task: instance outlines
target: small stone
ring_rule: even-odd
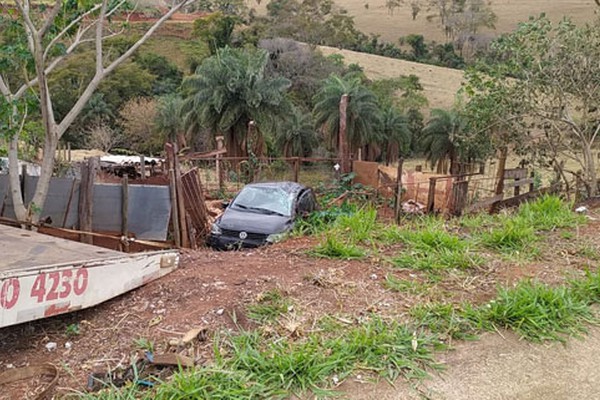
[[[588,212],[588,208],[584,206],[581,206],[577,208],[574,210],[578,213],[584,213]]]
[[[379,277],[375,274],[371,274],[370,277],[372,280],[375,280]]]
[[[72,343],[70,342],[66,342],[64,346],[67,350],[70,350],[72,347]]]
[[[217,315],[223,315],[224,313],[224,309],[218,309],[216,312]]]
[[[53,351],[57,349],[57,343],[55,342],[48,342],[45,346],[48,351]]]
[[[4,366],[8,369],[13,369],[15,368],[14,364],[10,363],[8,364],[7,364]]]
[[[336,385],[339,383],[339,377],[336,375],[335,374],[332,378],[333,383]]]

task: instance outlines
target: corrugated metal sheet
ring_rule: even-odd
[[[128,217],[128,230],[134,233],[138,239],[153,240],[166,240],[171,209],[170,195],[168,186],[140,185],[129,185]],[[121,184],[98,184],[94,185],[93,231],[110,231],[117,232],[121,231],[121,214],[122,192]]]
[[[46,201],[43,207],[42,218],[50,217],[52,221],[51,226],[72,228],[77,227],[78,221],[79,181],[69,178],[59,178],[53,177],[51,180]],[[28,176],[25,181],[25,201],[30,202],[33,198],[35,189],[39,178]]]

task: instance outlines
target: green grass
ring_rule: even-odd
[[[400,230],[395,233],[397,239],[405,244],[406,248],[400,255],[391,259],[392,264],[399,268],[422,270],[465,269],[477,267],[483,263],[484,259],[472,250],[473,245],[469,239],[460,237],[446,231],[444,226],[436,222],[429,222],[422,230]]]
[[[321,243],[308,253],[314,256],[323,258],[344,259],[358,259],[366,256],[366,251],[363,249],[353,244],[349,244],[330,233],[325,236],[325,241]]]
[[[576,294],[576,290],[564,285],[553,287],[536,282],[522,281],[515,288],[507,289],[500,289],[497,298],[480,309],[480,315],[482,320],[503,328],[510,328],[526,339],[537,342],[548,340],[554,340],[565,341],[565,335],[575,335],[585,332],[585,323],[595,322],[595,318],[589,306],[589,301]]]
[[[279,290],[274,289],[263,293],[259,297],[258,301],[255,303],[247,306],[247,317],[259,323],[263,323],[275,320],[280,316],[287,313],[292,303],[290,299],[282,294]]]
[[[494,228],[487,232],[481,233],[481,240],[484,245],[489,248],[504,253],[522,252],[531,248],[533,244],[537,239],[533,226],[524,224],[520,221],[508,217],[503,220],[502,225]]]
[[[546,195],[532,202],[521,205],[515,216],[526,225],[531,226],[534,230],[548,231],[560,228],[571,228],[576,226],[585,222],[584,216],[574,213],[571,209],[571,204],[565,202],[557,196]]]
[[[477,317],[472,317],[478,315],[471,306],[464,306],[464,308],[456,307],[451,304],[429,303],[431,304],[418,305],[410,309],[410,314],[419,328],[423,328],[430,332],[439,336],[441,340],[455,339],[466,340],[471,340],[476,339],[481,327]]]
[[[414,280],[409,280],[399,279],[390,274],[388,274],[384,283],[385,287],[393,291],[412,294],[426,294],[432,287],[428,284],[424,283]]]
[[[256,332],[247,332],[229,337],[227,341],[227,355],[222,358],[232,370],[249,372],[267,386],[279,387],[289,392],[300,393],[310,390],[317,394],[330,394],[331,378],[335,374],[340,381],[355,371],[364,369],[378,373],[381,377],[392,380],[400,376],[410,378],[427,376],[427,368],[435,368],[436,364],[432,357],[432,350],[436,345],[435,339],[430,336],[416,334],[408,327],[392,322],[386,322],[377,317],[372,317],[365,323],[348,329],[332,337],[324,338],[318,335],[312,335],[300,342],[294,342],[283,339],[267,342]]]

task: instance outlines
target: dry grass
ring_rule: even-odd
[[[336,53],[344,56],[344,59],[347,64],[356,63],[363,67],[368,78],[375,79],[390,78],[413,74],[419,77],[420,81],[424,88],[424,93],[429,102],[429,108],[449,108],[453,105],[456,94],[460,87],[463,80],[463,71],[390,58],[334,48],[322,46],[320,48],[324,55],[328,55]]]
[[[412,21],[410,4],[407,0],[404,6],[396,11],[391,15],[385,5],[386,0],[336,0],[338,4],[348,10],[349,14],[354,16],[357,27],[366,33],[372,33],[380,35],[383,40],[396,41],[399,37],[411,34],[422,34],[430,40],[444,41],[445,37],[436,20],[428,22],[426,17],[435,13],[432,11],[422,10],[416,20]],[[498,18],[495,33],[512,31],[519,22],[526,20],[530,15],[538,15],[544,11],[552,20],[559,20],[565,15],[571,16],[575,21],[589,21],[596,16],[595,12],[597,8],[591,0],[529,0],[525,1],[505,0],[492,0],[492,7]],[[264,12],[267,1],[261,1],[260,5],[256,5],[256,0],[247,0],[248,4],[260,12]]]

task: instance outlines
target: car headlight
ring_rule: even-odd
[[[286,237],[286,233],[277,233],[275,234],[271,234],[267,236],[266,241],[269,243],[277,243],[281,241]]]
[[[221,235],[222,233],[221,228],[215,223],[213,223],[211,227],[211,234],[214,235]]]

